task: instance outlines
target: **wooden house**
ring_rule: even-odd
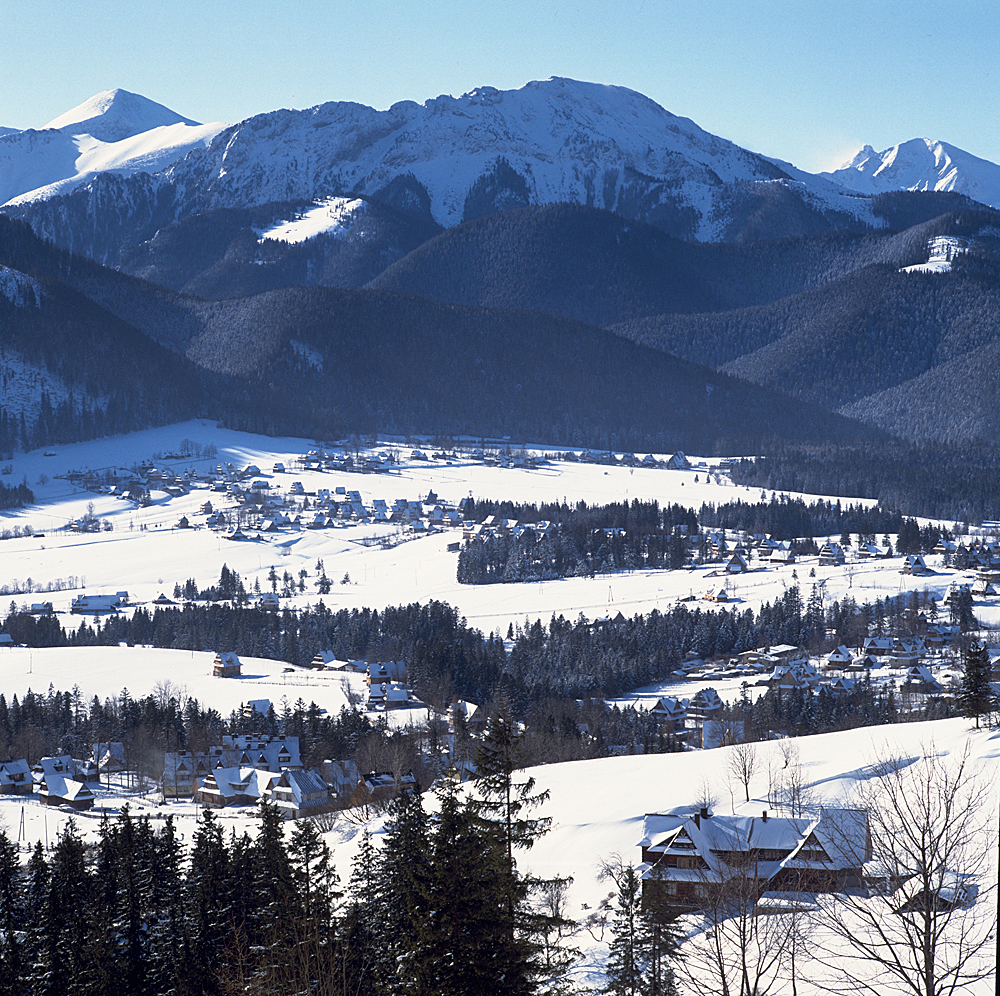
[[[944,690],[927,667],[915,663],[907,669],[903,685],[903,689],[929,694],[937,693]]]
[[[331,812],[337,808],[337,799],[332,787],[328,784],[318,769],[298,770],[283,770],[277,781],[273,782],[270,791],[270,799],[286,819],[297,819]]]
[[[94,804],[95,797],[90,788],[83,782],[63,774],[51,773],[46,773],[38,785],[39,800],[43,805],[52,806],[68,806],[76,810],[83,811],[91,809]]]
[[[687,716],[687,707],[683,700],[668,695],[657,699],[648,711],[657,718],[661,731],[674,735],[684,734]]]
[[[234,652],[221,652],[216,655],[213,664],[213,675],[217,677],[221,677],[225,678],[241,676],[241,664],[237,654]]]
[[[705,808],[693,813],[646,814],[639,867],[644,905],[663,904],[679,913],[701,908],[724,897],[727,883],[737,876],[759,895],[767,889],[797,892],[836,892],[862,886],[864,865],[871,857],[867,814],[860,810],[824,809],[818,817],[776,817],[763,810],[760,816],[720,816]]]
[[[828,542],[820,549],[818,562],[820,566],[839,566],[844,564],[846,559],[843,549],[838,543]]]
[[[843,668],[849,666],[853,660],[852,654],[847,648],[842,645],[838,645],[826,658],[826,666],[832,668]]]
[[[461,725],[470,732],[480,732],[484,730],[487,722],[487,718],[485,710],[477,704],[466,700],[455,700],[448,708],[448,721],[449,731],[455,733]]]
[[[743,553],[736,551],[732,553],[725,567],[726,574],[739,574],[748,572],[750,570],[749,565]]]
[[[280,779],[281,773],[249,767],[217,767],[202,779],[198,780],[194,797],[196,801],[209,808],[223,808],[231,806],[252,806],[267,798],[272,785]]]
[[[0,794],[29,794],[33,791],[34,783],[31,770],[25,758],[21,758],[0,762]]]
[[[928,568],[921,554],[910,554],[905,557],[901,571],[904,574],[919,576],[930,574],[931,572]]]
[[[718,693],[714,688],[707,687],[699,690],[687,703],[687,716],[698,724],[702,723],[707,719],[716,719],[723,707],[723,703]]]

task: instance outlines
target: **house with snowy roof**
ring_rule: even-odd
[[[482,731],[485,727],[487,718],[484,709],[478,704],[465,700],[455,700],[448,708],[448,721],[449,731],[453,733],[462,726],[471,731]]]
[[[369,688],[369,693],[366,707],[370,710],[388,710],[407,708],[420,703],[411,697],[410,691],[406,686],[396,682],[383,682],[379,684],[372,684]]]
[[[325,782],[331,786],[340,804],[347,805],[362,779],[356,762],[352,760],[325,760],[318,768]]]
[[[846,558],[843,550],[838,543],[828,542],[820,549],[818,563],[822,566],[833,566],[844,565]]]
[[[30,794],[34,788],[34,782],[31,769],[24,757],[0,762],[0,794]]]
[[[892,653],[894,642],[892,637],[866,637],[863,643],[862,649],[863,653],[876,658],[887,656]]]
[[[90,788],[83,782],[64,774],[54,773],[45,773],[38,785],[39,802],[47,806],[68,806],[76,810],[83,811],[91,809],[94,804],[95,797]]]
[[[391,681],[405,683],[408,677],[408,669],[406,663],[402,661],[389,661],[385,662],[369,662],[366,682],[369,686]]]
[[[915,663],[907,669],[902,687],[907,690],[931,694],[940,692],[944,689],[927,667]]]
[[[777,665],[769,680],[769,684],[771,688],[783,691],[804,691],[816,685],[819,677],[814,666],[806,662],[793,662],[793,663]]]
[[[727,574],[736,574],[745,573],[750,570],[749,565],[744,554],[738,551],[734,551],[725,566],[725,570]]]
[[[836,696],[844,696],[850,693],[857,686],[857,679],[848,678],[844,676],[839,676],[829,685],[830,691]]]
[[[850,665],[853,659],[851,652],[844,645],[839,645],[825,658],[826,666],[832,668],[843,668]]]
[[[671,734],[679,734],[684,733],[688,710],[684,700],[671,696],[660,696],[649,709],[650,714],[658,719],[662,731]]]
[[[717,691],[711,687],[707,687],[698,690],[696,694],[687,701],[687,716],[699,726],[707,719],[715,719],[723,708],[723,703]]]
[[[70,611],[76,614],[103,614],[116,613],[128,604],[128,591],[119,591],[113,595],[109,594],[82,594],[72,599]]]
[[[390,772],[371,772],[363,775],[350,800],[350,807],[369,805],[384,805],[400,794],[417,790],[417,782],[412,772],[397,774]]]
[[[223,749],[234,752],[237,764],[250,766],[265,767],[278,771],[284,768],[302,768],[298,736],[239,735],[235,736],[223,735]]]
[[[901,573],[911,575],[926,575],[931,573],[926,564],[921,554],[910,554],[905,556],[901,570]]]
[[[213,663],[213,676],[225,678],[241,676],[241,663],[238,656],[235,652],[218,652]]]
[[[331,812],[337,808],[337,799],[331,786],[327,783],[318,769],[299,770],[285,769],[281,774],[278,780],[272,784],[270,792],[270,801],[274,803],[286,819],[297,819]]]
[[[249,767],[231,767],[229,768],[216,768],[203,778],[198,780],[194,797],[196,801],[209,808],[223,808],[231,806],[257,805],[262,799],[266,799],[273,784],[281,778],[280,772],[266,770]]]
[[[796,554],[789,542],[782,542],[770,550],[768,558],[768,562],[773,565],[778,566],[794,564],[796,559]]]
[[[766,889],[796,892],[837,892],[862,885],[864,864],[871,858],[867,813],[859,810],[834,809],[822,810],[819,816],[795,818],[774,816],[764,809],[760,816],[714,816],[706,806],[697,811],[645,815],[639,870],[644,904],[662,903],[680,913],[723,903],[734,880],[760,894]]]

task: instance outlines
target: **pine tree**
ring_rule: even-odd
[[[497,892],[494,874],[498,855],[491,858],[490,850],[502,850],[502,839],[485,831],[472,805],[460,801],[455,781],[448,777],[441,782],[437,793],[439,804],[430,841],[430,865],[424,887],[423,901],[427,914],[414,956],[415,992],[432,996],[471,996],[478,993],[526,993],[531,991],[531,973],[526,970],[530,946],[522,942],[521,958],[513,962],[505,925],[504,896]]]
[[[395,961],[396,983],[401,991],[422,991],[418,970],[419,954],[428,914],[426,904],[429,852],[427,835],[428,823],[420,796],[416,793],[404,792],[393,801],[386,827],[385,840],[378,875],[386,920],[384,942],[390,946]]]
[[[612,928],[612,936],[606,968],[607,985],[605,991],[620,996],[649,996],[652,940],[648,922],[641,908],[641,879],[632,864],[616,863],[605,867],[605,871],[616,883],[618,892]]]
[[[498,915],[502,926],[503,947],[498,950],[498,957],[506,960],[507,992],[530,992],[535,990],[540,969],[537,957],[541,947],[539,940],[547,925],[530,910],[529,898],[532,888],[542,884],[519,873],[514,854],[516,850],[528,850],[548,829],[551,820],[527,815],[548,799],[548,791],[536,792],[534,778],[516,779],[516,773],[524,768],[524,737],[517,731],[506,704],[502,704],[491,719],[477,754],[476,798],[473,805],[486,835],[498,844],[488,850],[494,862],[495,886],[500,902]]]
[[[991,669],[988,655],[985,646],[973,641],[964,655],[964,672],[958,698],[964,716],[975,718],[977,729],[980,725],[980,717],[991,712],[994,698],[991,688]]]
[[[47,952],[45,943],[46,923],[46,909],[50,875],[42,844],[38,841],[27,866],[27,889],[25,909],[25,937],[24,958],[26,991],[34,993],[44,993],[48,970]]]
[[[92,908],[92,881],[87,871],[85,860],[85,847],[77,831],[75,820],[71,817],[65,824],[56,844],[51,863],[43,923],[43,936],[45,971],[42,992],[70,995],[84,991],[89,984],[85,961],[89,928],[89,918]]]
[[[214,993],[219,991],[219,980],[215,971],[218,953],[226,939],[229,925],[230,886],[231,862],[220,825],[211,810],[205,808],[195,834],[190,866],[185,882],[186,915],[184,948],[181,958],[180,994]]]
[[[0,830],[0,992],[17,994],[23,991],[24,977],[24,960],[19,932],[23,929],[22,875],[16,847],[9,839],[4,831]]]
[[[150,924],[150,961],[148,975],[151,993],[170,993],[175,991],[179,977],[181,944],[183,929],[183,881],[181,873],[181,856],[182,848],[175,831],[172,815],[168,815],[164,825],[155,836],[151,855],[152,895],[152,912]]]
[[[372,844],[370,834],[366,826],[353,864],[348,893],[351,899],[345,910],[339,933],[338,960],[338,975],[342,982],[343,991],[362,996],[375,996],[386,991],[393,968],[390,962],[388,948],[388,916],[380,876],[380,860]]]

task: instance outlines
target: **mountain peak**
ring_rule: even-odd
[[[199,123],[182,116],[166,107],[143,96],[120,88],[100,92],[77,106],[52,120],[44,127],[74,134],[88,134],[105,143],[117,142],[158,127],[178,124],[195,125]]]
[[[867,143],[851,160],[836,171],[819,174],[847,188],[863,194],[870,195],[892,190],[931,190],[961,193],[975,200],[995,207],[1000,205],[1000,165],[977,157],[948,143],[928,138],[913,138],[879,152]]]

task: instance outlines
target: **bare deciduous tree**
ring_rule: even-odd
[[[728,761],[728,769],[731,776],[743,786],[747,803],[750,801],[749,786],[757,769],[757,749],[755,744],[745,742],[734,745],[730,750]]]
[[[868,865],[878,876],[864,894],[839,895],[824,904],[822,920],[832,939],[823,956],[841,984],[847,984],[852,991],[880,994],[896,992],[920,996],[944,996],[971,991],[969,986],[995,972],[992,947],[996,928],[994,895],[996,880],[987,880],[991,852],[996,851],[996,828],[988,788],[976,778],[968,750],[956,757],[938,753],[931,744],[920,757],[902,758],[884,754],[872,765],[872,774],[859,789],[857,801],[869,815],[871,860]]]
[[[805,920],[801,914],[788,911],[776,912],[758,902],[764,870],[760,866],[756,850],[734,830],[725,861],[719,860],[703,872],[698,887],[701,920],[698,930],[684,943],[677,969],[685,991],[706,996],[765,996],[773,992],[783,992],[787,983],[796,973],[795,960],[805,946],[802,937]]]

